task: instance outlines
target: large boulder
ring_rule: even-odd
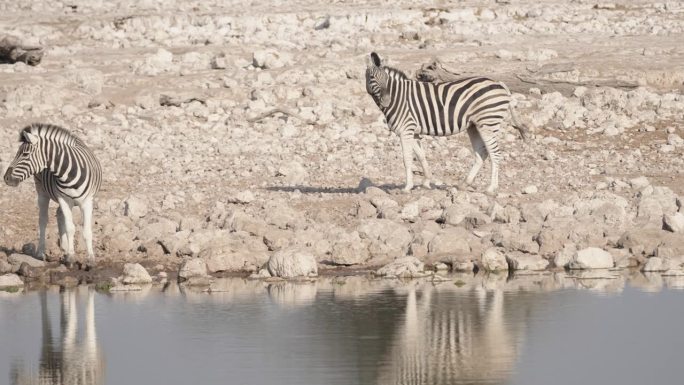
[[[377,192],[369,189],[366,194],[370,196],[370,203],[375,207],[378,214],[383,218],[394,218],[399,216],[399,204],[394,200],[387,195],[384,191],[380,190],[382,193]]]
[[[478,214],[482,214],[476,206],[466,202],[458,202],[444,209],[442,215],[442,221],[447,224],[453,226],[457,226],[463,224],[467,217],[472,216],[477,217]]]
[[[533,240],[533,236],[524,229],[517,226],[512,226],[510,227],[504,227],[499,229],[492,234],[492,241],[494,245],[502,247],[507,251],[519,251],[532,254],[538,254],[540,249],[539,244]]]
[[[14,270],[13,266],[8,262],[6,260],[4,257],[0,257],[0,275],[13,272]]]
[[[417,278],[426,276],[424,265],[421,261],[414,257],[408,256],[406,257],[399,258],[377,270],[376,275],[383,277],[394,278]]]
[[[317,262],[313,255],[306,251],[295,248],[281,250],[272,255],[268,262],[268,269],[272,276],[285,278],[308,277],[317,276]]]
[[[3,275],[0,275],[0,288],[11,287],[20,287],[24,285],[23,281],[21,279],[18,275],[14,274],[7,274]]]
[[[144,217],[148,212],[148,207],[146,203],[141,199],[135,196],[129,196],[124,202],[124,215],[135,219],[136,218]]]
[[[285,162],[279,166],[276,176],[283,177],[284,182],[292,185],[299,185],[305,182],[309,176],[307,169],[300,163],[291,159],[290,161]]]
[[[45,261],[40,260],[28,255],[17,253],[13,253],[8,258],[8,262],[13,266],[20,266],[24,263],[33,268],[40,267],[45,267],[46,265]]]
[[[369,243],[369,252],[371,256],[375,258],[394,257],[406,256],[410,244],[412,240],[412,236],[407,227],[402,224],[394,222],[388,219],[371,219],[363,222],[358,229],[358,233],[362,239],[367,239]]]
[[[493,247],[489,248],[483,252],[481,259],[482,266],[485,271],[490,271],[494,272],[499,271],[504,271],[510,269],[506,258],[500,249]]]
[[[642,254],[646,256],[651,256],[655,255],[657,248],[662,245],[666,244],[679,245],[682,239],[681,235],[657,229],[649,228],[638,229],[630,230],[622,234],[617,243],[619,247],[627,249],[633,254],[638,255]]]
[[[340,265],[350,265],[361,264],[367,261],[370,256],[367,241],[361,239],[360,234],[356,231],[348,233],[342,232],[337,235],[332,246],[331,257],[331,262]]]
[[[439,256],[460,256],[469,254],[471,250],[469,243],[471,236],[469,232],[463,228],[458,227],[444,229],[437,233],[428,244],[428,251],[430,255]]]
[[[128,263],[124,265],[122,280],[123,284],[144,284],[151,283],[152,279],[146,269],[141,265],[137,263]]]
[[[186,261],[181,265],[178,276],[180,280],[185,280],[199,277],[199,278],[208,276],[207,270],[207,266],[204,260],[198,258],[194,258]]]
[[[646,262],[642,268],[642,271],[647,272],[661,272],[670,270],[675,265],[668,260],[669,259],[665,259],[658,257],[652,257],[648,258]]]
[[[243,231],[256,236],[264,236],[267,227],[265,222],[259,218],[253,217],[241,211],[236,211],[226,218],[222,227],[225,229],[229,229],[233,231]]]
[[[670,189],[666,187],[656,187],[648,186],[641,191],[641,196],[638,203],[637,214],[637,218],[643,218],[650,221],[660,221],[664,215],[671,215],[678,211],[677,200],[677,195]]]
[[[672,232],[676,233],[680,233],[684,232],[684,213],[678,212],[673,214],[665,214],[663,217],[663,229]]]
[[[266,49],[264,50],[253,51],[253,66],[258,68],[267,69],[274,69],[281,68],[292,63],[292,59],[291,55],[285,52],[277,51],[273,49]]]
[[[573,259],[577,251],[575,244],[571,243],[565,243],[562,248],[554,253],[553,260],[554,266],[559,268],[563,268],[567,266]]]
[[[590,247],[578,251],[568,265],[570,269],[597,269],[614,268],[614,259],[610,253],[602,249],[594,247]]]
[[[506,259],[510,270],[530,270],[535,271],[542,270],[546,269],[549,263],[547,260],[538,255],[527,254],[519,252],[515,252],[506,254]]]
[[[257,238],[251,237],[247,237],[243,239],[230,238],[230,233],[220,238],[216,238],[206,243],[198,254],[199,258],[206,262],[207,269],[208,273],[225,272],[256,271],[268,261],[269,257],[266,245]]]

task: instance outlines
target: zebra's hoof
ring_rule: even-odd
[[[495,189],[489,188],[485,191],[485,194],[491,197],[495,197],[497,194]]]
[[[432,189],[432,185],[431,185],[430,181],[427,181],[422,184],[422,185],[423,188],[428,189]]]
[[[413,188],[413,185],[407,185],[401,190],[405,193],[410,193]]]

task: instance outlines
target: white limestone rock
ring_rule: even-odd
[[[509,266],[506,258],[500,249],[492,247],[484,251],[481,258],[482,266],[485,271],[497,272],[498,271],[505,271],[509,269]]]
[[[272,255],[268,262],[268,269],[272,276],[284,278],[309,277],[313,277],[317,276],[318,270],[316,260],[313,255],[306,251],[296,248],[292,248],[279,251]]]
[[[146,269],[141,265],[137,263],[128,263],[124,265],[122,280],[123,284],[144,284],[151,283],[152,279]]]
[[[594,247],[589,247],[578,251],[568,265],[569,269],[578,269],[582,270],[587,269],[605,269],[614,267],[614,261],[612,255],[608,252],[602,249]]]
[[[144,217],[148,212],[148,207],[146,203],[141,199],[135,196],[129,196],[124,202],[124,215],[128,216],[134,219]]]
[[[522,270],[537,271],[546,269],[549,263],[547,260],[538,255],[528,254],[517,252],[509,253],[505,256],[510,270]]]
[[[43,261],[28,255],[17,253],[13,253],[8,258],[8,262],[13,266],[19,266],[23,263],[27,263],[30,267],[34,268],[39,267],[45,267],[46,263]]]
[[[684,232],[684,213],[678,212],[670,215],[666,213],[663,217],[663,229],[675,233],[680,233]]]
[[[191,278],[200,277],[208,277],[208,272],[206,263],[203,259],[195,258],[185,261],[181,266],[179,272],[179,280],[186,280]]]
[[[13,287],[23,287],[24,283],[23,282],[19,276],[15,274],[6,274],[4,275],[0,275],[0,288]]]
[[[425,271],[425,267],[423,263],[415,257],[408,256],[406,257],[398,258],[386,265],[376,271],[376,275],[379,276],[389,278],[417,278],[429,275]]]

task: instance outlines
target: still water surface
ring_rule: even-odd
[[[229,278],[215,283],[212,294],[174,285],[149,287],[137,292],[101,294],[86,286],[68,290],[55,289],[14,294],[0,292],[0,384],[309,384],[528,384],[684,384],[681,355],[684,350],[684,293],[678,280],[669,286],[659,277],[625,273],[604,279],[577,279],[558,274],[509,278],[496,276],[451,277],[447,282],[370,280],[364,277],[322,278],[312,283],[268,283]]]

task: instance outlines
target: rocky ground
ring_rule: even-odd
[[[0,27],[28,44],[46,47],[41,65],[0,64],[0,172],[14,158],[18,130],[32,122],[48,122],[70,128],[94,149],[104,168],[104,186],[96,200],[94,233],[99,264],[92,270],[110,276],[120,275],[124,263],[141,263],[152,272],[200,271],[194,276],[252,272],[262,277],[367,271],[401,259],[378,274],[419,276],[432,267],[459,270],[540,270],[554,268],[634,268],[679,275],[684,261],[684,122],[684,4],[678,2],[614,1],[520,1],[386,2],[238,2],[145,0],[139,1],[3,2],[0,6]],[[380,112],[364,90],[364,58],[373,50],[410,75],[435,57],[455,73],[485,75],[505,81],[514,93],[518,114],[535,135],[524,143],[510,127],[503,138],[505,155],[499,195],[484,196],[490,167],[484,167],[473,190],[456,189],[473,162],[467,136],[422,140],[440,187],[402,193],[403,173],[397,138],[389,134]],[[46,276],[39,262],[25,256],[34,253],[37,223],[34,185],[29,181],[14,189],[3,185],[0,204],[0,274],[17,272],[25,278]],[[50,223],[50,260],[60,259],[54,216]],[[52,262],[50,275],[62,277],[65,269]]]

